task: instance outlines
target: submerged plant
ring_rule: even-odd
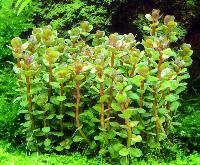
[[[191,59],[192,51],[189,44],[183,44],[179,50],[172,48],[170,44],[176,40],[176,35],[173,30],[177,25],[173,16],[166,15],[164,19],[164,24],[160,23],[160,10],[153,10],[151,14],[147,14],[146,18],[151,22],[150,26],[145,28],[151,34],[140,43],[136,41],[134,34],[120,35],[116,33],[106,36],[104,32],[98,31],[94,34],[90,33],[93,27],[87,22],[80,23],[80,27],[74,28],[68,31],[70,37],[66,40],[57,37],[57,32],[48,27],[43,28],[35,28],[29,39],[24,43],[18,38],[12,39],[12,48],[14,56],[17,58],[17,66],[14,68],[19,76],[20,87],[22,91],[21,104],[25,109],[20,113],[25,113],[25,117],[27,121],[24,125],[26,128],[27,136],[31,136],[33,144],[37,145],[37,149],[41,151],[45,150],[50,152],[54,150],[65,152],[72,146],[76,149],[80,145],[71,145],[77,143],[88,145],[88,149],[85,152],[89,154],[98,151],[102,155],[110,155],[110,159],[119,161],[123,164],[128,164],[129,160],[142,156],[147,151],[140,146],[145,145],[145,148],[158,148],[160,151],[162,142],[166,139],[173,124],[172,120],[176,111],[180,104],[179,99],[179,95],[186,87],[184,80],[188,78],[187,67],[192,63]],[[137,45],[143,45],[145,50],[138,50]]]

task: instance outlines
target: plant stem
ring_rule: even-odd
[[[114,85],[114,75],[113,73],[112,80],[110,90],[110,96],[108,106],[108,130],[110,130],[110,124],[111,110],[111,106],[113,99]]]
[[[105,119],[104,115],[105,115],[104,107],[104,103],[102,101],[101,103],[100,118],[101,127],[103,131],[104,136],[106,144],[107,146],[109,144],[107,135],[105,125]],[[98,75],[101,81],[100,84],[100,97],[104,96],[104,84],[102,78],[102,73],[98,74]]]
[[[114,67],[114,63],[115,55],[116,54],[112,53],[111,60],[111,67],[113,68]]]
[[[108,126],[108,130],[110,130],[110,124],[111,110],[111,106],[113,99],[114,85],[114,81],[116,73],[116,71],[115,69],[114,72],[112,75],[111,85],[110,90],[110,96],[108,104],[108,123],[107,121],[108,125],[106,126]],[[115,56],[113,52],[112,54],[111,61],[111,67],[114,69],[114,60]]]
[[[46,111],[44,109],[43,118],[43,123],[44,127],[47,127],[47,122],[46,115]],[[45,137],[48,138],[48,134],[46,134]]]
[[[50,98],[52,95],[52,88],[50,84],[52,81],[53,73],[52,69],[52,65],[50,61],[49,63],[49,77],[48,90],[48,99],[50,102]]]
[[[77,80],[76,83],[76,116],[75,114],[76,118],[76,123],[78,130],[81,135],[90,146],[91,143],[90,141],[83,131],[81,127],[80,119],[79,114],[80,99],[81,94],[80,93],[80,81]]]
[[[136,67],[137,64],[134,64],[130,74],[130,77],[133,77],[134,75],[134,74]]]
[[[132,130],[131,125],[129,119],[125,119],[125,123],[127,128],[127,147],[128,149],[131,145],[132,137]],[[120,102],[120,105],[122,113],[123,113],[127,110],[128,106],[127,104],[126,106],[126,102],[122,102],[121,104]],[[122,94],[122,91],[118,92]]]
[[[63,115],[63,111],[64,103],[62,100],[60,103],[60,115]],[[64,83],[61,83],[60,85],[61,91],[60,95],[63,96],[64,96]],[[63,118],[60,119],[61,132],[63,133],[64,132],[63,128],[64,130],[63,122]]]
[[[132,135],[132,130],[131,125],[129,119],[125,119],[125,123],[127,127],[127,137],[128,135],[127,142],[127,147],[128,149],[131,145]]]
[[[171,105],[170,102],[167,102],[167,108],[169,116],[172,117]],[[165,132],[168,134],[168,132],[170,124],[170,119],[167,119]],[[167,90],[168,94],[170,94],[170,90],[168,87]]]
[[[20,75],[18,76],[18,80],[20,87],[20,91],[22,94],[22,80]],[[21,65],[19,57],[17,60],[17,67],[20,68],[21,68]]]
[[[159,87],[156,87],[154,90],[154,92],[153,96],[154,94],[153,109],[153,115],[155,120],[156,130],[156,142],[159,142],[159,139],[160,129],[162,126],[160,122],[159,123],[159,119],[157,109],[158,108],[157,105],[157,88],[159,88],[160,87],[161,83],[161,81],[159,85],[158,85]],[[160,81],[161,79],[161,70],[160,68],[163,61],[163,59],[162,48],[161,48],[159,43],[157,41],[157,50],[159,51],[159,55],[160,54],[158,63],[157,68],[158,72],[157,73],[157,79],[158,77]]]
[[[159,122],[158,119],[159,121],[158,117],[157,106],[157,92],[158,91],[154,90],[154,94],[152,95],[154,95],[153,108],[153,115],[155,120],[156,132],[156,142],[159,142],[159,138],[160,130]]]
[[[32,132],[35,128],[35,123],[34,118],[32,112],[33,112],[32,105],[32,98],[30,92],[30,77],[28,76],[26,76],[26,86],[27,92],[26,90],[27,95],[27,99],[29,106],[29,108],[28,109],[31,121],[31,124]],[[25,59],[25,63],[27,67],[28,70],[29,68],[29,66],[28,61],[29,60]]]
[[[141,93],[140,98],[140,107],[142,110],[143,106],[143,93]],[[142,92],[144,89],[144,80],[141,81],[141,85],[140,88]]]

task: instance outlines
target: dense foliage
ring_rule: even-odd
[[[63,29],[69,29],[76,26],[81,21],[89,21],[95,28],[107,30],[107,27],[109,23],[110,25],[111,16],[109,11],[107,8],[110,3],[110,1],[102,1],[100,4],[98,1],[78,0],[71,0],[66,3],[66,2],[62,0],[58,3],[53,1],[44,2],[40,0],[39,0],[35,2],[35,4],[38,8],[38,9],[35,13],[35,21],[36,25],[40,26],[44,26],[50,24],[53,28],[58,30],[58,31],[62,36],[67,35],[67,31]]]
[[[14,101],[19,95],[17,91],[16,92],[17,86],[15,82],[17,81],[17,77],[16,76],[10,68],[7,68],[3,70],[0,70],[0,87],[1,85],[0,92],[0,136],[1,140],[2,138],[6,138],[11,142],[15,143],[16,138],[18,138],[21,134],[20,127],[19,116],[17,115],[20,109],[20,107],[19,103]]]
[[[199,83],[198,54],[199,44],[199,26],[198,21],[200,12],[198,8],[200,4],[198,0],[151,1],[107,0],[50,0],[46,1],[38,0],[0,0],[0,139],[6,139],[10,142],[0,142],[0,164],[105,164],[104,158],[115,164],[199,164],[199,154],[194,153],[199,151],[200,138]],[[185,90],[187,84],[184,80],[189,77],[187,69],[191,63],[191,54],[190,45],[186,44],[180,45],[185,41],[192,44],[194,52],[189,82],[188,90]],[[154,8],[158,8],[162,11],[155,10],[150,14],[144,15]],[[17,62],[16,66],[13,62],[12,50]],[[53,154],[51,155],[38,155],[40,152]],[[97,159],[84,156],[92,156],[101,155]],[[176,23],[173,16],[163,16],[166,14],[173,14],[176,18]],[[21,148],[12,148],[10,143]],[[33,26],[42,28],[34,28],[31,35],[31,30]],[[12,44],[10,48],[10,41],[14,37]],[[29,36],[28,40],[20,39]],[[11,65],[15,65],[14,72]],[[186,158],[185,154],[192,154]],[[66,154],[72,156],[60,156]]]
[[[85,156],[83,156],[79,153],[74,153],[70,156],[58,155],[53,154],[51,155],[42,155],[34,154],[30,156],[28,153],[21,152],[20,150],[12,147],[10,143],[2,141],[0,141],[0,164],[5,165],[11,165],[9,164],[16,165],[61,165],[72,165],[76,164],[91,165],[108,165],[108,163],[107,163],[99,157],[90,158],[90,159]]]
[[[19,112],[23,113],[26,121],[23,125],[27,136],[28,145],[32,151],[44,151],[53,152],[58,151],[64,153],[76,149],[83,150],[87,154],[92,154],[97,152],[101,155],[105,156],[109,156],[112,161],[119,161],[123,164],[127,164],[130,160],[141,156],[147,154],[149,148],[154,148],[159,151],[163,148],[161,144],[167,138],[170,128],[173,127],[173,116],[176,112],[179,105],[179,95],[186,87],[184,80],[188,78],[187,68],[192,62],[191,58],[192,52],[189,44],[183,44],[178,50],[170,48],[170,44],[177,40],[176,34],[173,30],[177,25],[173,16],[167,15],[164,19],[164,23],[159,22],[159,10],[153,10],[151,14],[147,14],[146,18],[150,21],[150,25],[144,27],[144,30],[149,31],[151,35],[141,42],[136,42],[134,34],[120,35],[116,33],[106,36],[105,32],[97,30],[95,34],[90,33],[94,27],[85,21],[81,23],[80,27],[76,27],[68,31],[69,39],[58,38],[57,31],[52,30],[50,26],[43,28],[34,28],[31,36],[24,42],[18,37],[11,40],[13,54],[17,61],[17,65],[13,68],[18,75],[19,88],[21,105],[25,108]],[[145,50],[138,50],[137,45],[142,45]],[[86,146],[79,149],[79,145]]]
[[[181,113],[178,115],[177,120],[179,123],[179,127],[176,127],[173,131],[177,139],[179,139],[182,144],[182,148],[186,151],[190,153],[195,150],[195,151],[199,151],[200,143],[200,113],[199,109],[200,103],[200,99],[199,95],[194,96],[196,97],[192,96],[188,97],[188,100],[184,99],[184,102],[182,106]]]
[[[13,37],[18,36],[23,32],[27,31],[27,29],[31,28],[33,25],[29,21],[30,18],[32,13],[31,13],[29,9],[29,12],[25,11],[21,12],[17,17],[17,12],[18,10],[19,9],[14,7],[15,1],[13,0],[1,0],[0,3],[0,46],[0,52],[1,66],[3,62],[9,59],[10,61],[11,50],[6,47],[9,45],[10,45],[10,41]]]
[[[90,165],[108,165],[110,164],[105,162],[99,157],[90,159],[78,153],[72,154],[71,156],[55,155],[39,155],[35,154],[31,156],[28,156],[24,153],[20,152],[20,150],[16,150],[16,148],[14,148],[9,144],[6,142],[0,142],[0,163],[3,165],[11,165],[9,164],[15,165],[19,165],[17,164],[24,165],[36,165],[40,164],[45,165],[53,165],[57,164],[62,165],[72,165],[77,164]],[[166,161],[159,162],[155,159],[150,159],[147,161],[135,162],[131,164],[142,165],[150,165],[148,164],[155,165],[169,165],[167,164],[174,165],[186,165],[190,164],[193,165],[197,165],[200,161],[200,155],[196,153],[194,153],[188,156],[184,156],[180,153],[181,154],[176,155],[176,160],[171,161],[166,160]]]

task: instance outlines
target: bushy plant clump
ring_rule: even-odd
[[[20,118],[21,117],[17,115],[21,107],[20,106],[18,101],[14,102],[15,98],[19,96],[19,94],[16,90],[18,87],[16,83],[17,79],[17,77],[13,71],[12,72],[12,67],[8,68],[4,68],[3,70],[0,70],[0,117],[0,139],[6,139],[10,141],[8,142],[12,142],[15,143],[16,141],[20,142],[21,137],[22,138],[21,134],[22,135],[20,124],[21,124]]]
[[[173,134],[177,137],[175,138],[179,139],[182,144],[182,148],[186,151],[190,153],[194,151],[194,150],[199,152],[200,142],[200,119],[199,121],[200,115],[200,108],[199,110],[200,102],[200,98],[198,92],[197,95],[193,96],[188,96],[184,98],[184,102],[181,106],[181,114],[180,112],[177,118],[177,121],[180,123],[179,126],[174,129],[173,130]]]
[[[81,21],[86,20],[97,29],[101,29],[108,30],[107,27],[110,24],[112,15],[108,8],[108,6],[111,2],[110,0],[106,1],[102,0],[103,1],[78,0],[71,0],[66,2],[65,0],[60,0],[58,4],[56,1],[44,1],[38,0],[33,2],[33,5],[37,8],[39,9],[34,12],[35,18],[34,23],[38,26],[40,26],[51,25],[53,29],[57,29],[57,32],[58,30],[60,36],[64,36],[68,34],[64,29],[68,29],[77,26],[77,24]]]
[[[45,155],[39,154],[34,154],[30,156],[29,156],[17,149],[12,147],[9,143],[2,141],[4,142],[0,142],[0,163],[3,165],[9,165],[11,164],[16,165],[20,164],[21,165],[36,165],[40,164],[45,165],[53,165],[57,164],[62,165],[72,165],[76,164],[93,165],[109,165],[109,163],[106,163],[105,160],[100,157],[90,158],[83,156],[79,153],[74,153],[70,156],[60,155],[50,154],[52,155],[43,154]],[[140,161],[133,161],[129,164],[134,165],[150,165],[148,164],[155,165],[169,165],[167,164],[174,165],[185,165],[192,164],[197,165],[200,161],[200,155],[196,153],[191,154],[188,156],[182,155],[184,154],[178,153],[180,154],[176,155],[176,160],[171,161],[167,159],[167,160],[158,162],[158,160],[151,158],[145,161],[144,160]]]
[[[104,32],[99,30],[94,34],[90,34],[93,27],[87,22],[81,22],[80,27],[76,27],[68,31],[70,37],[66,39],[57,37],[57,31],[52,30],[50,26],[43,28],[34,28],[31,36],[24,43],[18,36],[11,41],[14,56],[17,60],[17,65],[13,68],[18,75],[18,80],[21,104],[25,108],[19,113],[23,113],[26,120],[23,124],[27,137],[28,144],[32,151],[39,151],[67,153],[74,149],[82,150],[87,154],[94,154],[98,152],[100,155],[107,156],[114,161],[119,161],[123,164],[128,164],[130,159],[140,157],[148,152],[148,148],[155,148],[162,150],[162,142],[166,140],[170,129],[173,125],[173,116],[179,106],[179,94],[187,88],[184,80],[188,78],[187,68],[192,62],[191,58],[192,52],[189,44],[184,44],[178,49],[174,49],[169,45],[178,39],[173,31],[177,24],[174,20],[174,17],[169,15],[165,16],[163,25],[159,21],[160,17],[159,10],[153,10],[151,14],[147,14],[146,17],[150,22],[150,26],[143,28],[151,33],[141,43],[136,41],[134,34],[120,35],[116,33],[106,36]],[[138,49],[139,45],[143,50]]]
[[[23,32],[27,31],[27,29],[32,28],[33,25],[31,24],[29,19],[31,18],[32,13],[30,12],[31,10],[30,8],[28,12],[26,11],[23,12],[19,15],[17,15],[18,10],[19,9],[14,7],[16,1],[12,0],[1,0],[0,3],[0,46],[0,57],[1,61],[0,63],[4,62],[4,61],[9,59],[9,61],[12,54],[11,50],[7,48],[7,45],[9,45],[10,41],[13,37],[18,36]]]

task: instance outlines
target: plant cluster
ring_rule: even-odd
[[[79,27],[75,27],[68,31],[69,37],[66,39],[57,37],[58,33],[49,26],[42,28],[34,28],[31,36],[24,43],[18,36],[11,41],[13,54],[17,61],[17,65],[13,68],[18,75],[18,80],[21,104],[25,108],[19,113],[23,113],[26,120],[23,124],[27,137],[28,145],[32,148],[30,150],[51,152],[56,151],[65,153],[72,149],[84,150],[85,154],[90,154],[98,152],[100,155],[107,156],[114,161],[119,161],[123,164],[127,164],[130,160],[139,157],[146,153],[148,148],[153,148],[162,149],[161,143],[167,138],[170,129],[173,125],[173,116],[179,106],[179,94],[187,88],[184,80],[188,78],[187,68],[192,62],[191,58],[192,52],[189,44],[183,44],[178,50],[171,48],[170,44],[177,39],[176,35],[173,30],[177,25],[173,16],[168,15],[164,17],[164,23],[159,25],[160,17],[159,10],[154,9],[151,14],[147,14],[146,18],[150,21],[150,25],[144,29],[149,31],[150,35],[140,43],[135,40],[135,36],[131,33],[127,35],[120,35],[116,33],[106,36],[104,31],[97,30],[95,34],[90,33],[94,26],[85,21],[81,23]],[[143,50],[137,49],[138,45],[143,46]]]
[[[32,24],[29,21],[29,20],[31,16],[30,8],[28,12],[27,11],[21,12],[21,14],[17,16],[17,14],[18,8],[13,7],[15,3],[15,1],[13,0],[1,0],[0,3],[0,46],[0,56],[1,62],[9,59],[12,52],[7,47],[8,44],[9,46],[10,41],[13,37],[18,36],[23,32],[27,31],[27,29],[32,28]]]
[[[34,154],[30,156],[28,156],[24,153],[19,150],[20,149],[13,148],[11,144],[3,141],[0,141],[0,163],[3,165],[11,165],[9,164],[18,165],[18,164],[25,165],[36,165],[40,164],[45,165],[53,165],[57,164],[62,165],[72,165],[76,164],[93,165],[109,165],[109,163],[106,163],[105,160],[102,160],[101,157],[96,157],[91,159],[87,158],[89,157],[83,156],[79,153],[73,153],[73,154],[69,156],[63,155],[56,155],[54,154],[50,155],[44,154],[46,155],[38,155]],[[147,160],[138,161],[134,161],[129,164],[134,165],[150,165],[148,164],[155,165],[166,165],[170,164],[171,165],[186,165],[190,164],[195,165],[199,163],[200,161],[200,155],[197,153],[190,154],[189,156],[186,156],[181,153],[177,154],[175,160],[163,160],[159,162],[158,161],[158,160],[154,158],[150,158]]]
[[[77,26],[78,23],[84,20],[89,21],[91,25],[98,29],[102,29],[107,30],[107,26],[110,22],[111,18],[111,14],[109,14],[109,10],[106,8],[106,4],[111,2],[107,1],[103,1],[99,3],[98,1],[80,0],[71,0],[67,3],[64,1],[60,1],[60,3],[54,2],[56,1],[44,2],[40,0],[36,1],[32,3],[39,9],[35,12],[35,21],[34,21],[36,25],[41,26],[52,25],[53,29],[57,29],[60,35],[65,36],[69,34],[64,30],[62,29],[69,29],[73,27]],[[104,5],[101,4],[103,3]]]
[[[144,38],[149,35],[148,31],[143,30],[143,27],[148,25],[148,21],[145,17],[145,14],[138,14],[138,16],[133,22],[133,24],[137,26],[140,32],[140,33],[142,36]],[[183,24],[179,22],[178,24],[177,22],[177,25],[174,29],[174,33],[176,33],[176,36],[178,40],[182,40],[185,36],[187,31],[186,32],[186,28],[183,25]],[[161,24],[163,23],[162,21]]]
[[[199,93],[198,95],[190,97],[184,98],[184,102],[181,106],[181,114],[180,112],[177,118],[177,121],[180,123],[178,127],[176,127],[173,129],[173,133],[176,137],[182,143],[182,147],[186,152],[190,152],[190,153],[195,150],[195,151],[199,151],[200,141],[200,120],[199,122],[200,114],[199,108],[200,104],[200,100]]]
[[[107,163],[99,157],[90,158],[90,159],[85,156],[83,156],[79,153],[73,153],[73,154],[69,156],[63,155],[54,155],[56,154],[48,155],[47,154],[41,155],[33,154],[30,156],[23,152],[19,149],[17,148],[13,148],[13,146],[9,143],[6,141],[0,141],[0,164],[3,165],[11,165],[9,164],[15,165],[19,165],[17,164],[24,165],[69,165],[79,164],[88,165],[110,165]]]
[[[17,77],[12,70],[11,67],[9,68],[4,68],[4,70],[0,70],[0,87],[1,85],[0,92],[0,138],[3,139],[7,139],[11,142],[15,143],[17,140],[19,143],[21,137],[21,133],[23,132],[20,131],[21,127],[20,128],[21,121],[19,120],[18,111],[20,110],[20,106],[18,102],[14,102],[15,98],[20,95],[18,93],[16,90],[18,87],[16,83],[17,79]]]

